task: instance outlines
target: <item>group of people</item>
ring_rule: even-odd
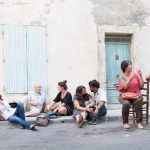
[[[59,82],[58,84],[58,88],[59,92],[54,100],[49,104],[45,107],[44,111],[46,112],[50,110],[56,112],[60,115],[67,116],[71,116],[72,114],[74,119],[75,119],[78,126],[80,129],[88,120],[89,124],[97,124],[97,120],[101,117],[99,116],[105,116],[107,111],[105,106],[106,100],[106,93],[104,90],[100,89],[100,84],[97,80],[93,80],[89,82],[89,86],[92,93],[91,95],[86,92],[86,88],[83,86],[79,86],[76,88],[76,92],[73,98],[71,94],[68,90],[67,84],[67,81]],[[2,96],[0,99],[0,116],[4,118],[6,120],[20,124],[23,128],[27,128],[36,131],[35,125],[32,125],[26,121],[25,122],[25,117],[32,116],[37,116],[41,113],[45,103],[46,103],[46,99],[45,94],[41,89],[41,85],[37,84],[34,88],[34,91],[30,92],[29,92],[27,97],[23,98],[22,102],[17,103],[17,107],[15,108],[11,108],[7,101],[2,99]]]
[[[71,94],[68,90],[67,81],[59,82],[58,87],[59,92],[54,100],[44,108],[44,106],[46,103],[46,98],[45,93],[41,90],[42,86],[38,84],[34,86],[34,91],[28,93],[28,96],[23,99],[22,102],[17,103],[16,108],[11,108],[7,101],[0,96],[0,117],[11,122],[15,122],[22,126],[22,128],[26,128],[35,131],[37,130],[34,124],[31,124],[25,120],[25,117],[30,116],[39,116],[43,109],[46,112],[50,110],[56,112],[60,115],[73,116],[79,128],[80,128],[87,122],[91,125],[96,125],[101,116],[105,116],[107,112],[106,105],[105,105],[107,101],[106,94],[105,90],[100,89],[100,84],[97,80],[89,81],[89,87],[91,91],[91,94],[87,94],[86,87],[81,85],[76,88],[76,92],[73,98]],[[123,72],[119,78],[119,89],[120,93],[119,100],[122,105],[122,109],[123,127],[126,129],[130,128],[128,121],[129,113],[130,106],[132,105],[135,107],[137,123],[137,127],[141,129],[143,128],[142,121],[142,102],[143,98],[141,94],[141,90],[144,85],[144,82],[141,71],[135,72],[132,71],[132,65],[131,61],[126,60],[121,63],[121,68]],[[134,100],[130,98],[125,99],[122,95],[127,92],[134,93],[138,95]],[[150,76],[148,76],[146,80],[150,80]]]

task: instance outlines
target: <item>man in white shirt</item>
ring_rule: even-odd
[[[95,122],[97,117],[99,120],[101,116],[105,116],[107,112],[105,104],[107,101],[106,94],[105,90],[100,89],[100,84],[97,80],[93,80],[89,82],[89,86],[92,93],[91,94],[92,98],[94,99],[96,104],[95,108],[94,113],[95,120],[92,120]]]
[[[34,91],[29,92],[28,95],[23,101],[25,109],[26,112],[25,113],[26,118],[28,116],[38,116],[40,114],[44,104],[46,101],[45,93],[40,89],[42,88],[40,84],[36,84],[34,87]]]

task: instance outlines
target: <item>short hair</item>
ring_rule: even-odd
[[[89,86],[92,87],[100,88],[100,83],[96,80],[92,80],[90,81],[89,82]]]
[[[67,81],[65,79],[63,82],[59,82],[58,84],[61,88],[62,86],[66,91],[68,89],[67,84],[66,85]]]
[[[132,66],[132,62],[128,60],[123,60],[125,61],[122,61],[121,65],[121,69],[123,72],[124,73],[126,68],[127,68],[130,63]]]

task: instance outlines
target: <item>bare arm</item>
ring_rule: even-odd
[[[90,97],[89,101],[90,103],[85,107],[88,108],[91,106],[94,106],[95,105],[95,101]]]
[[[52,104],[48,104],[45,109],[45,113],[46,112],[52,108],[56,103],[57,102],[52,101]]]
[[[74,100],[74,105],[76,109],[82,111],[86,111],[86,108],[80,106],[78,100]]]
[[[140,88],[143,88],[144,84],[144,81],[141,70],[138,70],[137,75],[139,76],[140,80]]]
[[[123,85],[124,85],[124,89],[128,89],[129,86],[133,77],[133,75],[131,75],[128,79]]]

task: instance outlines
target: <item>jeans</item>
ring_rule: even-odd
[[[105,116],[107,112],[107,110],[105,106],[103,106],[98,112],[97,116],[94,116],[93,112],[88,112],[88,117],[89,119],[88,120],[96,119],[96,118],[100,120],[101,120],[101,117]],[[94,111],[96,109],[95,107]]]
[[[30,129],[30,125],[31,125],[29,122],[25,121],[24,108],[23,103],[17,103],[17,106],[15,114],[11,116],[7,119],[9,122],[16,123],[20,125],[24,128]]]
[[[101,117],[105,116],[107,112],[107,110],[105,106],[104,106],[99,110],[98,115],[98,119],[101,119]]]

